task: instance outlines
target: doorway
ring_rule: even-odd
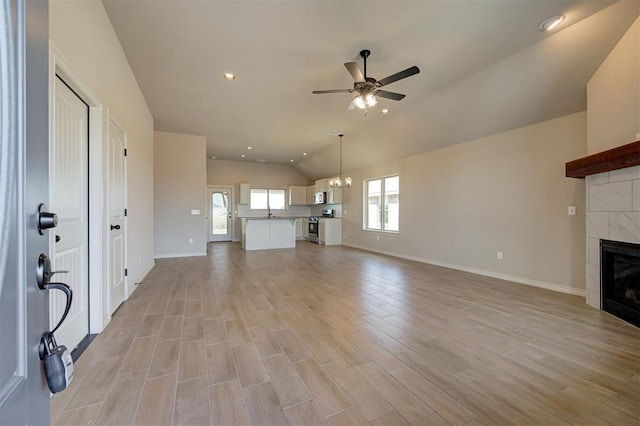
[[[71,349],[75,349],[89,333],[89,239],[88,160],[89,136],[89,107],[60,77],[56,76],[54,89],[54,102],[52,130],[52,140],[50,148],[50,209],[58,214],[58,225],[52,233],[52,240],[50,254],[53,269],[64,274],[61,278],[70,286],[73,292],[73,301],[68,316],[56,333],[57,341]],[[64,312],[66,300],[64,294],[57,292],[50,294],[50,324],[53,328]]]
[[[109,315],[113,313],[128,296],[127,285],[126,252],[126,218],[127,214],[126,203],[126,145],[127,133],[111,115],[109,120],[108,153],[108,189],[107,193],[109,218],[108,256],[109,294]]]
[[[232,241],[233,235],[233,187],[223,186],[208,187],[208,241],[211,242]]]

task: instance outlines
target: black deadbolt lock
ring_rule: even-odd
[[[46,211],[47,209],[46,205],[43,203],[39,205],[38,210],[37,222],[38,230],[41,235],[44,235],[46,230],[57,226],[58,221],[57,214]]]

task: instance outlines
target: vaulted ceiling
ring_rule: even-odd
[[[640,11],[639,0],[544,0],[338,1],[102,0],[153,116],[156,130],[201,135],[207,137],[207,155],[230,160],[290,164],[309,179],[337,174],[338,138],[328,133],[335,131],[344,132],[344,168],[348,171],[451,145],[586,109],[586,83]],[[385,88],[408,95],[400,102],[383,99],[365,115],[362,110],[345,110],[354,96],[348,93],[313,95],[312,90],[353,87],[353,81],[343,64],[355,60],[362,66],[359,50],[371,49],[367,72],[377,80],[416,64],[422,72]],[[566,16],[564,23],[551,32],[539,32],[538,23],[558,13]],[[233,83],[222,79],[226,71],[238,75]],[[384,107],[390,110],[388,114],[379,113]]]

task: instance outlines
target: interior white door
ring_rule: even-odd
[[[58,214],[58,226],[52,234],[51,243],[51,258],[53,270],[63,270],[69,272],[53,278],[63,280],[73,289],[73,301],[68,317],[56,333],[57,341],[71,350],[76,347],[89,332],[88,299],[88,129],[89,107],[58,77],[55,82],[55,98],[53,116],[53,131],[50,155],[50,209]],[[50,323],[53,328],[62,316],[65,306],[65,296],[60,292],[50,292]]]
[[[126,298],[125,253],[125,218],[126,214],[125,195],[126,170],[125,166],[126,132],[111,118],[109,122],[109,160],[108,177],[109,187],[108,196],[110,233],[109,234],[109,312],[113,313]]]
[[[224,241],[232,241],[232,187],[211,187],[209,190],[208,202],[209,208],[209,241],[213,242]]]

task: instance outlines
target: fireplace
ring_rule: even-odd
[[[640,327],[640,244],[606,240],[600,240],[600,249],[602,309],[630,323]]]

